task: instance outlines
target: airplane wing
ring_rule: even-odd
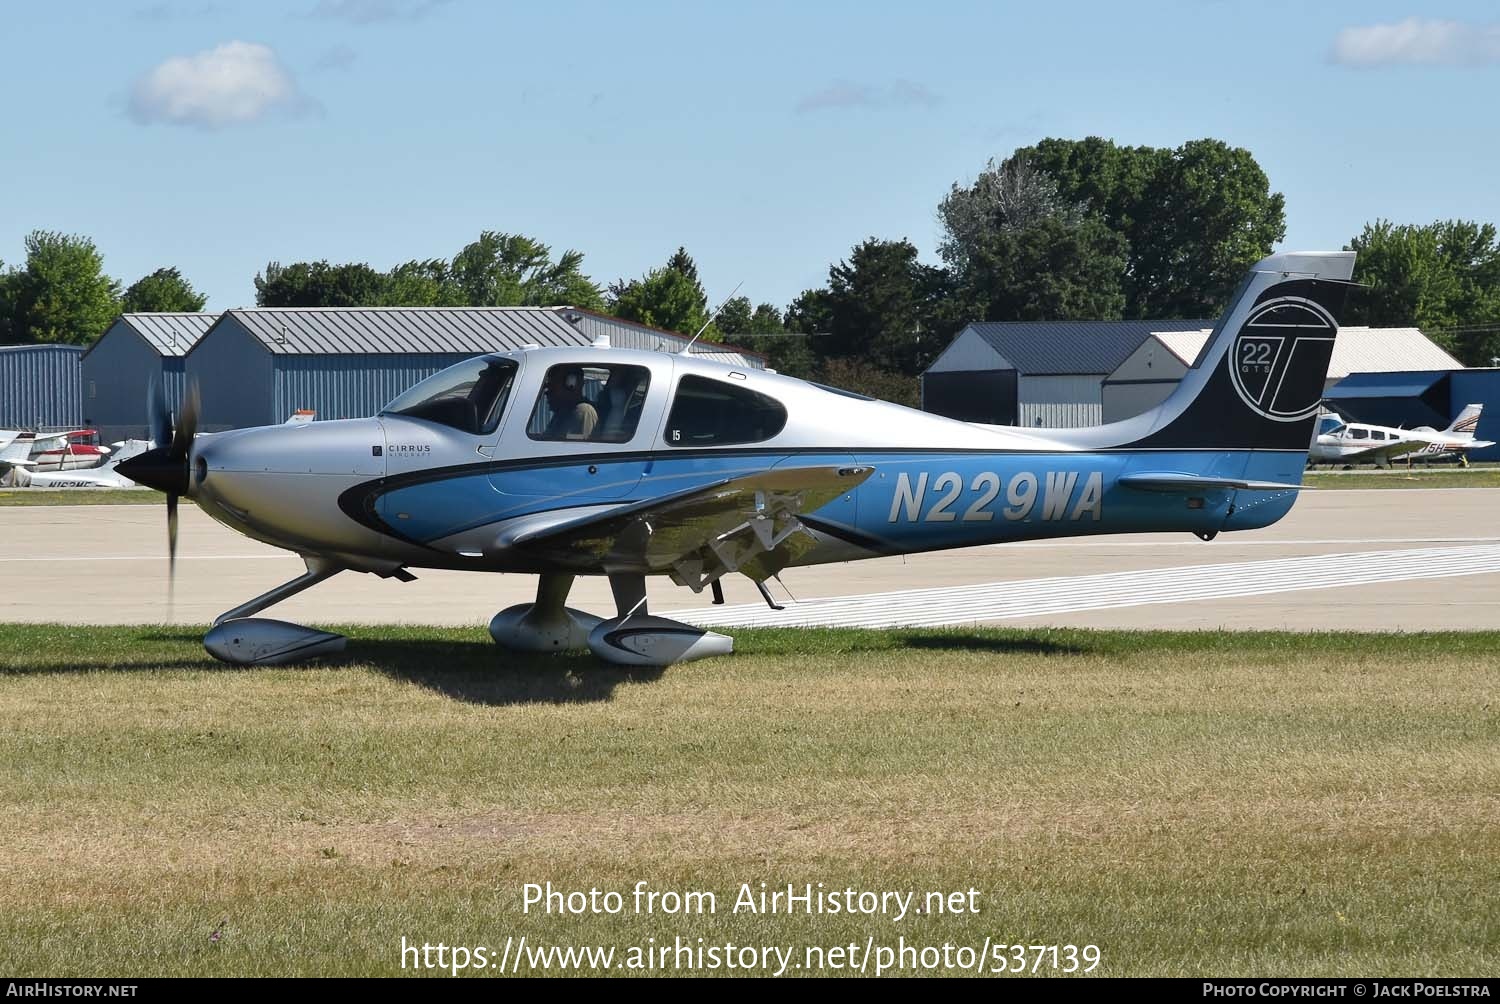
[[[1361,463],[1393,458],[1420,451],[1432,445],[1431,442],[1412,439],[1393,441],[1354,453],[1343,454],[1334,463]]]
[[[727,572],[738,571],[758,581],[774,575],[815,542],[797,517],[816,510],[841,495],[853,491],[873,473],[873,466],[825,467],[774,468],[565,522],[518,533],[507,542],[518,552],[561,565],[648,573],[667,572],[678,582],[698,591]]]

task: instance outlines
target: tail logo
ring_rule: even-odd
[[[1228,365],[1234,386],[1245,405],[1266,419],[1282,422],[1300,421],[1316,413],[1323,396],[1323,382],[1338,326],[1330,314],[1313,301],[1300,297],[1282,297],[1257,305],[1237,335]]]

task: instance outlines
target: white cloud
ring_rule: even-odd
[[[901,105],[936,106],[942,99],[923,84],[907,80],[898,80],[887,86],[844,80],[836,82],[823,89],[803,97],[796,106],[797,112],[855,108],[877,108]]]
[[[1400,22],[1347,28],[1340,31],[1334,41],[1331,54],[1332,62],[1353,67],[1373,67],[1394,65],[1475,66],[1500,62],[1500,23],[1483,24],[1413,17]]]
[[[210,129],[253,122],[275,112],[295,113],[311,107],[270,47],[255,43],[232,41],[193,55],[169,58],[136,80],[130,99],[130,112],[138,122],[186,125]]]

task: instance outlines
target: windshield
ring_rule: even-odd
[[[433,422],[475,435],[492,434],[498,427],[518,366],[513,360],[490,356],[485,356],[463,362],[429,377],[392,401],[381,413],[415,418]]]

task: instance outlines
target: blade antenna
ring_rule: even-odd
[[[687,354],[691,349],[693,345],[728,303],[736,294],[743,284],[743,279],[710,315],[703,325],[682,350],[680,354]]]

